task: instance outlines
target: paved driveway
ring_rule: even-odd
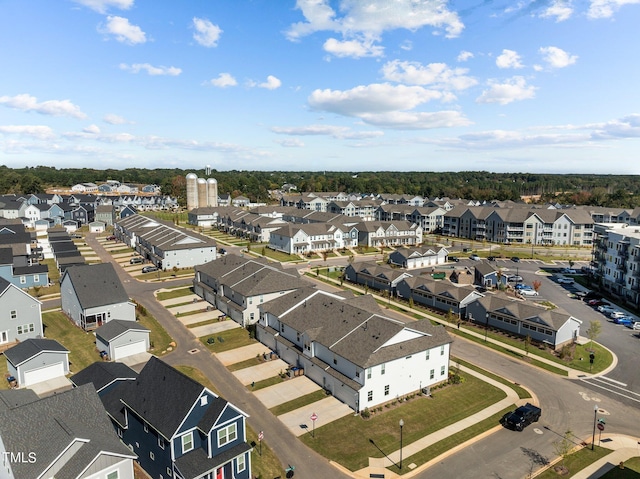
[[[233,372],[233,375],[245,386],[250,384],[255,381],[259,381],[277,376],[279,373],[287,370],[288,364],[280,359],[276,359],[258,365]]]
[[[260,343],[256,343],[250,345],[215,354],[220,362],[226,366],[244,361],[256,357],[256,355],[262,354],[270,351],[267,347]]]
[[[315,423],[316,429],[324,425],[341,418],[355,413],[350,407],[333,397],[332,395],[317,402],[282,415],[277,417],[294,435],[300,436],[313,430],[313,423],[310,418],[314,412],[317,416]]]
[[[280,404],[293,400],[321,389],[320,386],[305,376],[297,376],[286,381],[266,388],[260,389],[254,392],[255,396],[269,409]]]
[[[223,321],[192,328],[189,328],[189,331],[197,338],[214,334],[231,329],[240,328],[240,325],[234,321],[228,320],[230,321]]]

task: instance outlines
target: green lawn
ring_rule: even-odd
[[[166,291],[160,292],[156,294],[156,298],[158,301],[162,301],[176,298],[193,294],[193,287],[188,287],[181,286],[170,289],[170,291]]]
[[[602,476],[602,479],[636,479],[640,478],[640,457],[634,457],[624,463],[624,469],[622,469],[618,466],[613,469]]]
[[[157,356],[160,356],[166,353],[168,348],[173,341],[173,340],[167,332],[152,315],[150,315],[146,309],[140,305],[136,306],[136,314],[140,324],[150,329],[150,341],[151,347],[150,352]]]
[[[358,416],[350,415],[316,429],[314,438],[308,433],[300,438],[310,447],[328,459],[336,461],[352,471],[365,467],[368,463],[368,457],[383,457],[381,450],[388,454],[398,448],[399,438],[398,421],[403,418],[405,425],[403,432],[405,444],[409,444],[423,437],[469,416],[504,398],[504,392],[470,375],[463,375],[464,382],[458,385],[432,390],[432,397],[418,396],[408,401],[389,408],[383,407],[375,409],[370,419],[365,420]],[[370,439],[375,441],[377,448],[370,443]]]
[[[559,477],[566,478],[570,478],[575,474],[599,459],[611,453],[611,450],[596,446],[593,451],[588,447],[581,448],[576,452],[567,456],[564,461],[564,465],[568,468],[569,473],[561,476],[554,470],[553,466],[547,469],[536,477],[540,479],[554,479]],[[611,476],[614,477],[622,477],[620,476]],[[555,464],[559,465],[560,463]]]
[[[89,365],[101,359],[96,348],[94,334],[90,332],[85,332],[70,321],[65,314],[60,311],[50,311],[42,314],[44,332],[44,336],[50,339],[54,339],[60,343],[70,351],[69,357],[71,373],[75,374]]]
[[[212,352],[217,353],[256,343],[255,339],[251,339],[247,330],[243,328],[235,328],[233,329],[210,335],[200,338],[201,342]],[[215,342],[211,345],[206,341],[210,338],[214,338]],[[222,342],[218,339],[223,338]]]
[[[9,385],[7,381],[5,379],[8,372],[6,358],[4,355],[0,355],[0,372],[1,376],[0,381],[0,390],[9,389]]]
[[[496,381],[508,386],[514,390],[518,395],[520,399],[526,399],[532,397],[530,393],[524,388],[505,379],[479,367],[458,358],[451,357],[451,362],[461,365],[478,372]]]
[[[231,364],[227,366],[227,369],[232,372],[254,366],[258,365],[264,362],[263,360],[257,357],[253,357],[243,361],[236,363]]]

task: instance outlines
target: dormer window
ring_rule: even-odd
[[[188,452],[194,449],[193,438],[193,434],[194,433],[190,432],[181,437],[183,454]]]

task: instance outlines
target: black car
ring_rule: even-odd
[[[520,262],[520,258],[516,256],[515,256],[511,258],[512,261],[517,263]]]
[[[518,407],[517,409],[504,415],[500,421],[503,426],[514,430],[521,431],[530,424],[539,420],[541,416],[541,408],[528,403],[523,406]]]
[[[226,254],[226,250],[224,248],[220,248],[219,250],[219,254],[224,255]]]
[[[488,256],[487,259],[489,261],[495,261],[496,259],[496,257],[494,256]]]
[[[450,256],[449,255],[448,260],[454,262],[459,262],[459,258],[458,258],[454,256]]]

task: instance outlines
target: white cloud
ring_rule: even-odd
[[[20,94],[13,97],[5,96],[0,97],[0,103],[8,107],[28,112],[33,111],[41,114],[55,116],[67,116],[80,119],[84,119],[88,117],[81,111],[79,107],[75,105],[68,100],[51,100],[38,103],[37,98],[28,94]]]
[[[599,139],[635,138],[640,138],[640,114],[633,114],[622,118],[599,124],[587,125],[589,127],[593,128],[592,138]]]
[[[262,83],[257,84],[258,87],[267,89],[272,90],[276,89],[280,87],[282,83],[281,82],[278,78],[272,75],[268,75],[267,77],[267,81]]]
[[[382,69],[383,75],[386,80],[402,83],[417,85],[430,85],[436,88],[448,90],[463,90],[468,88],[477,84],[475,79],[466,75],[469,69],[457,68],[452,69],[443,63],[432,63],[425,66],[417,62],[412,62],[395,60],[386,63]]]
[[[479,98],[475,100],[479,103],[497,103],[504,105],[516,101],[534,98],[535,92],[537,88],[526,84],[526,79],[520,76],[515,76],[503,83],[499,83],[496,81],[489,81],[489,89],[484,91]]]
[[[367,123],[377,126],[395,129],[411,130],[422,129],[448,128],[466,126],[473,123],[458,111],[416,112],[395,111],[381,114],[364,114],[359,117]]]
[[[237,85],[237,81],[231,74],[227,73],[221,73],[216,77],[205,83],[217,87],[224,88]]]
[[[512,68],[516,69],[523,68],[523,66],[520,60],[521,58],[519,54],[513,50],[503,49],[502,54],[496,58],[496,64],[500,69]]]
[[[147,42],[146,35],[139,26],[130,24],[128,19],[117,16],[108,16],[106,26],[99,28],[99,32],[107,34],[114,35],[117,41],[133,45]]]
[[[461,51],[457,58],[457,61],[460,62],[465,62],[470,59],[474,57],[474,55],[472,52],[466,51]]]
[[[182,70],[176,67],[154,66],[148,63],[140,63],[129,65],[123,63],[119,65],[120,69],[132,72],[138,74],[140,71],[144,71],[148,74],[152,76],[161,76],[165,75],[170,76],[177,76],[181,74]]]
[[[555,18],[555,22],[561,22],[566,20],[570,18],[573,14],[573,10],[570,0],[554,0],[543,12],[539,17],[546,18]]]
[[[429,101],[443,98],[443,94],[435,90],[426,89],[420,86],[392,85],[385,83],[354,87],[350,90],[314,90],[308,100],[310,106],[314,109],[328,111],[347,116],[360,116],[364,114],[372,114],[411,109]]]
[[[283,147],[290,148],[298,148],[303,147],[306,145],[302,141],[296,138],[291,138],[287,139],[279,139],[275,140],[275,144],[276,143]]]
[[[0,125],[0,133],[7,135],[17,135],[27,137],[29,137],[40,140],[50,139],[55,137],[53,131],[50,127],[41,125]]]
[[[215,25],[207,19],[194,17],[193,20],[193,27],[195,30],[193,37],[198,44],[207,47],[216,47],[221,35],[223,31],[219,26]]]
[[[413,48],[413,43],[409,40],[405,40],[400,46],[401,49],[407,51],[411,51]]]
[[[100,134],[101,130],[100,129],[97,125],[93,124],[83,128],[83,132],[98,135],[96,134]]]
[[[590,18],[595,19],[612,17],[615,11],[617,11],[621,6],[628,5],[640,4],[640,0],[591,0],[590,6],[587,15]]]
[[[73,0],[77,3],[85,6],[99,13],[103,14],[111,7],[119,9],[126,10],[130,9],[134,5],[134,0]]]
[[[371,57],[378,57],[383,56],[385,47],[374,45],[372,40],[347,40],[341,41],[330,37],[323,45],[323,49],[327,52],[339,57],[350,57],[354,58]]]
[[[576,63],[578,56],[569,54],[563,50],[557,47],[549,46],[551,47],[543,47],[539,49],[540,54],[543,55],[543,60],[552,68],[563,68]]]
[[[133,122],[131,122],[122,117],[118,115],[112,114],[108,114],[104,116],[103,121],[109,124],[116,125],[131,123]]]
[[[355,131],[348,127],[329,125],[309,125],[302,127],[272,127],[271,130],[275,133],[296,136],[329,136],[338,139],[360,139],[373,138],[383,136],[383,131]]]

